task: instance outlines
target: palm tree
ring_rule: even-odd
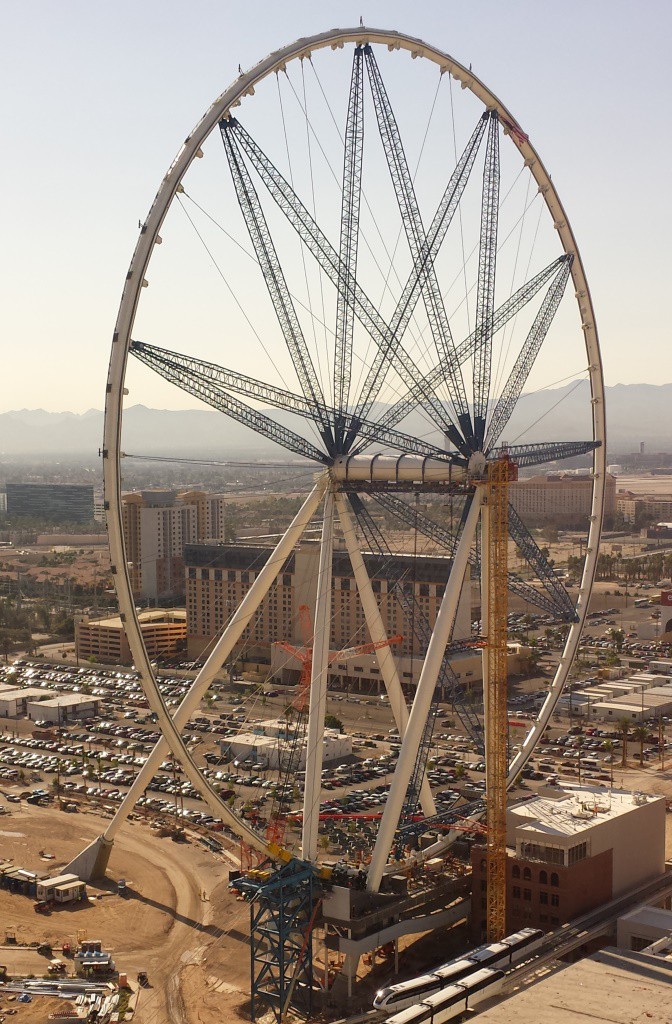
[[[621,735],[622,747],[622,753],[621,768],[627,768],[627,748],[628,738],[630,731],[630,721],[624,718],[618,721],[619,731]]]
[[[603,749],[609,754],[610,774],[610,788],[613,788],[614,759],[615,743],[611,740],[606,740],[603,744]]]
[[[648,728],[643,724],[639,724],[633,731],[633,739],[639,742],[640,748],[639,753],[640,767],[643,768],[644,756],[644,744],[648,736]]]

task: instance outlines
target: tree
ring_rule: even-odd
[[[643,723],[638,725],[637,725],[633,731],[633,739],[639,743],[639,753],[640,767],[643,768],[644,760],[644,743],[646,742],[648,735],[648,728]]]
[[[343,722],[338,718],[332,714],[325,714],[324,724],[325,728],[335,729],[339,731],[339,732],[343,732]]]
[[[621,735],[622,747],[622,753],[621,768],[627,768],[627,746],[631,722],[627,719],[624,718],[619,720],[618,727]]]
[[[521,674],[528,677],[536,675],[539,667],[540,659],[540,654],[537,650],[531,649],[520,654]]]

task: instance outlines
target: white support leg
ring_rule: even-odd
[[[314,627],[311,682],[308,721],[302,837],[302,855],[305,860],[315,861],[317,857],[317,846],[323,758],[323,739],[329,663],[331,618],[334,505],[333,492],[330,488],[326,491],[317,585],[317,594]]]
[[[441,664],[453,627],[471,547],[475,534],[480,510],[481,488],[477,488],[454,556],[452,568],[426,654],[387,802],[385,806],[367,877],[367,889],[374,892],[378,890],[387,861],[424,730]]]
[[[112,840],[150,782],[163,760],[171,750],[181,762],[190,781],[207,798],[205,790],[210,788],[191,759],[182,741],[181,733],[192,714],[198,707],[213,680],[254,615],[292,550],[303,534],[320,502],[327,481],[323,477],[315,486],[257,577],[186,694],[172,719],[166,713],[162,701],[154,704],[161,726],[172,738],[161,737],[153,749],[104,834],[106,839]],[[240,831],[238,822],[213,789],[217,804],[215,813],[232,823],[236,831]],[[152,706],[151,692],[156,688],[150,669],[142,673],[145,690]],[[249,829],[244,837],[258,846],[258,836]],[[133,650],[136,665],[142,665],[137,652]],[[213,800],[207,800],[210,807]]]
[[[365,563],[357,542],[356,531],[345,496],[341,493],[336,493],[335,500],[339,518],[371,640],[374,644],[388,639],[378,604],[375,597]],[[392,650],[389,646],[380,649],[377,653],[379,667],[389,699],[394,720],[402,740],[406,730],[409,715]],[[419,797],[424,816],[433,816],[436,812],[436,807],[428,781],[423,779]]]

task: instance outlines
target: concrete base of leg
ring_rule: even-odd
[[[85,881],[93,881],[104,877],[106,872],[114,840],[108,840],[101,835],[76,856],[72,861],[63,868],[63,873],[73,873]]]

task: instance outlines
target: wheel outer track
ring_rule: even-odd
[[[571,626],[548,697],[509,770],[510,785],[534,751],[560,697],[579,642],[596,569],[604,504],[606,467],[606,432],[603,373],[593,306],[578,247],[561,202],[541,160],[513,116],[499,99],[470,71],[442,51],[415,38],[392,31],[361,27],[332,30],[296,41],[261,60],[252,70],[241,75],[212,105],[183,144],[160,185],[135,248],[124,287],[114,333],[108,373],[104,431],[104,479],[110,547],[120,608],[126,612],[126,631],[145,692],[165,706],[156,687],[135,612],[123,542],[120,460],[124,384],[132,327],[154,244],[181,180],[215,126],[268,75],[283,69],[289,60],[309,57],[311,52],[328,47],[338,49],[347,43],[387,45],[390,50],[408,50],[413,58],[428,58],[472,92],[489,109],[496,109],[505,130],[521,154],[541,192],[565,252],[573,254],[572,276],[584,333],[590,383],[594,439],[602,442],[593,455],[593,492],[587,552],[577,603],[577,622]],[[180,738],[173,735],[174,751],[189,776],[198,771]],[[259,847],[259,837],[236,818],[236,829]],[[201,792],[209,788],[201,777],[198,787]]]

